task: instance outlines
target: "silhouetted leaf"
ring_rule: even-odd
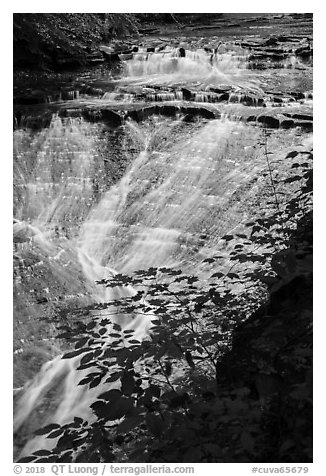
[[[125,395],[130,396],[133,392],[135,388],[135,384],[134,375],[130,372],[124,372],[121,378],[121,392]]]
[[[95,378],[90,382],[89,387],[89,388],[93,388],[99,385],[103,377],[102,375],[100,376],[99,376]]]
[[[121,433],[127,433],[127,434],[132,430],[138,427],[144,420],[144,416],[140,415],[136,415],[138,416],[129,416],[125,418],[123,422],[118,425],[117,431]]]
[[[299,153],[297,151],[294,151],[290,152],[287,154],[285,158],[292,158],[296,157]]]
[[[88,342],[89,338],[89,336],[85,337],[81,339],[77,342],[76,341],[75,348],[78,349],[82,347]]]
[[[114,389],[112,389],[99,395],[98,398],[105,400],[112,403],[118,400],[122,397],[122,394],[120,390]]]
[[[37,435],[43,435],[47,434],[53,430],[55,429],[59,429],[60,427],[60,425],[58,424],[53,424],[55,423],[47,425],[46,426],[40,429],[36,430],[34,434]]]
[[[219,278],[224,276],[224,274],[220,272],[218,272],[214,273],[212,276],[211,274],[211,278],[217,277],[218,278]]]
[[[26,463],[31,462],[36,460],[36,457],[34,456],[27,456],[29,457],[24,457],[18,460],[18,463]]]
[[[78,350],[70,352],[67,353],[62,356],[62,359],[68,359],[73,358],[81,354],[87,350],[84,349],[78,349]]]
[[[46,456],[51,454],[51,451],[42,449],[43,450],[39,450],[33,453],[33,456]]]
[[[65,430],[64,428],[61,428],[55,431],[50,433],[47,437],[48,438],[56,438],[62,434]]]
[[[150,413],[146,415],[146,423],[149,430],[154,436],[159,437],[162,433],[165,427],[164,420],[163,422],[162,418],[154,414]]]

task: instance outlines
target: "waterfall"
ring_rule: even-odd
[[[254,161],[252,155],[243,154],[240,171],[236,177],[234,169],[239,141],[250,140],[245,125],[228,120],[214,120],[200,127],[183,123],[182,118],[173,121],[159,118],[140,125],[130,122],[125,125],[125,134],[139,151],[119,182],[111,187],[90,207],[73,243],[77,250],[79,262],[92,293],[93,302],[101,302],[132,295],[133,289],[112,289],[95,285],[96,280],[110,277],[117,271],[127,273],[152,266],[174,266],[193,271],[200,271],[202,259],[215,247],[223,231],[219,214],[224,207],[230,193],[238,188],[242,181],[248,181],[247,171],[254,171]],[[90,421],[92,417],[89,407],[101,391],[100,387],[93,389],[78,385],[85,371],[77,370],[81,358],[63,359],[59,356],[44,365],[34,379],[26,385],[17,402],[14,423],[16,433],[22,426],[35,428],[50,422],[62,424],[68,422],[75,416],[83,417]],[[123,328],[134,329],[136,338],[141,339],[146,336],[151,322],[146,316],[131,316],[120,316],[116,318]],[[49,221],[49,215],[58,219],[64,215],[54,211],[49,200],[47,213],[43,202],[39,214],[34,213],[35,221],[39,223],[43,220],[43,229]],[[77,157],[82,161],[78,165],[81,178],[92,162],[94,153],[90,147]],[[55,443],[49,440],[38,437],[28,441],[22,454],[27,454],[39,448]],[[42,172],[42,177],[47,180],[42,161],[44,148],[49,141],[45,140],[39,150],[38,166]],[[55,129],[66,128],[64,138],[75,124],[58,125],[54,118]],[[60,187],[53,197],[60,203],[63,197]],[[78,126],[81,133],[89,137],[82,120]],[[58,182],[68,195],[66,178]],[[235,216],[225,226],[234,226],[239,219]],[[75,198],[78,202],[84,190],[82,186]],[[207,236],[204,243],[201,238],[204,232]],[[67,151],[71,150],[71,145],[66,144]],[[52,127],[47,133],[52,136]],[[57,156],[60,165],[60,151]]]
[[[103,303],[135,294],[132,288],[113,288],[97,285],[96,281],[111,277],[117,272],[126,274],[153,266],[178,268],[204,279],[209,277],[217,264],[207,265],[202,261],[216,252],[223,235],[238,227],[248,216],[246,206],[259,187],[258,178],[266,166],[265,158],[256,146],[260,136],[260,129],[238,122],[239,115],[248,90],[262,92],[253,73],[248,67],[248,52],[231,43],[214,50],[198,49],[192,52],[179,47],[150,52],[140,50],[137,54],[123,58],[124,69],[114,91],[106,92],[96,105],[121,104],[121,112],[129,102],[137,108],[137,101],[183,101],[185,91],[189,99],[201,102],[217,102],[223,91],[228,91],[229,102],[221,112],[221,119],[195,121],[194,117],[165,118],[156,115],[139,123],[128,120],[113,133],[104,123],[88,122],[80,117],[62,118],[55,114],[49,126],[41,130],[17,129],[14,133],[14,236],[16,256],[21,264],[26,257],[31,261],[24,276],[17,279],[19,293],[23,294],[23,304],[29,313],[30,289],[21,285],[44,262],[50,275],[39,274],[47,291],[57,277],[67,294],[83,293],[87,304]],[[25,445],[21,455],[55,445],[55,440],[32,436],[35,430],[48,423],[64,424],[76,417],[85,418],[89,423],[94,418],[90,406],[101,392],[109,389],[112,384],[101,384],[94,388],[77,385],[90,370],[79,370],[80,356],[65,359],[58,355],[42,366],[36,375],[17,395],[14,422],[15,434],[22,433]],[[148,338],[151,323],[150,317],[141,315],[118,315],[111,319],[125,329],[134,329],[136,339]],[[81,319],[93,319],[95,311],[86,311]],[[312,102],[312,92],[306,92],[304,102]],[[102,315],[112,318],[108,310],[101,310]],[[82,313],[86,304],[83,300],[78,310]],[[274,142],[279,141],[284,131],[280,131]],[[84,283],[81,293],[78,278]],[[51,303],[53,312],[60,309]],[[290,141],[301,140],[293,135]],[[110,347],[109,339],[102,345]],[[286,136],[286,145],[291,146]],[[53,295],[57,289],[53,284]]]
[[[203,49],[198,49],[194,51],[184,50],[184,55],[180,53],[181,48],[166,48],[165,50],[157,52],[136,54],[132,59],[125,62],[122,82],[128,84],[144,84],[149,85],[154,84],[169,85],[196,84],[203,88],[209,85],[230,84],[239,87],[244,87],[248,89],[259,90],[257,83],[248,74],[248,66],[249,56],[246,50],[243,50],[231,44],[228,47],[222,48],[217,52],[210,52]]]

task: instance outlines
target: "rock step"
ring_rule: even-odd
[[[106,92],[101,88],[97,88],[93,86],[85,84],[80,84],[66,89],[62,88],[55,92],[48,92],[43,90],[31,91],[28,95],[20,96],[14,96],[14,105],[22,105],[45,104],[69,100],[79,99],[80,96],[92,96],[101,98],[106,100],[119,101],[125,99],[129,101],[132,96],[136,101],[143,100],[150,102],[160,102],[178,100],[213,103],[223,102],[240,103],[249,106],[271,106],[309,99],[313,99],[312,91],[300,92],[288,92],[282,93],[270,91],[260,95],[256,95],[249,91],[239,91],[231,85],[220,85],[216,87],[211,87],[207,90],[201,91],[196,91],[186,87],[182,87],[179,89],[172,87],[165,89],[161,86],[155,85],[140,87],[121,87],[115,92]]]
[[[239,40],[234,42],[235,47],[243,49],[242,56],[248,63],[249,69],[265,69],[272,63],[274,68],[283,68],[285,61],[293,55],[303,59],[309,60],[313,55],[312,38],[308,36],[306,37],[288,37],[281,35],[279,36],[272,36],[263,42],[247,41],[243,41]],[[176,57],[184,58],[187,57],[194,58],[194,51],[201,53],[206,54],[208,61],[214,61],[218,58],[220,54],[234,54],[227,41],[227,49],[223,50],[224,44],[213,37],[210,43],[205,46],[191,45],[188,50],[179,44],[167,43],[166,41],[158,42],[153,41],[149,47],[143,45],[130,47],[126,49],[120,49],[116,47],[103,45],[99,47],[99,54],[102,54],[103,59],[111,63],[116,62],[132,60],[136,54],[141,55],[143,61],[147,60],[152,54],[169,54],[172,50]],[[248,50],[251,52],[248,56]]]
[[[218,119],[223,117],[251,124],[261,125],[268,128],[280,128],[287,129],[296,127],[300,127],[303,131],[310,132],[313,130],[313,118],[312,114],[295,112],[284,112],[280,110],[270,110],[262,111],[262,108],[256,108],[252,111],[245,108],[237,113],[223,111],[213,106],[212,107],[192,104],[185,104],[179,105],[169,102],[162,104],[143,105],[131,104],[127,105],[121,104],[115,108],[90,105],[83,107],[77,105],[74,107],[63,107],[56,111],[47,111],[42,114],[31,116],[16,112],[14,120],[14,128],[22,128],[41,129],[49,126],[54,112],[56,112],[61,117],[83,117],[85,120],[93,122],[103,122],[109,127],[116,128],[124,124],[126,120],[131,119],[137,122],[141,122],[155,115],[160,115],[169,117],[184,116],[184,120],[190,122],[198,118],[202,118],[207,120]]]

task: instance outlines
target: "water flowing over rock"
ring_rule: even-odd
[[[268,146],[280,171],[287,152],[302,147],[302,139],[311,141],[312,121],[311,63],[313,46],[309,40],[279,34],[263,40],[246,37],[241,40],[212,36],[201,42],[197,37],[137,45],[121,50],[103,44],[99,50],[110,66],[117,63],[119,67],[114,74],[106,69],[77,73],[68,87],[51,96],[35,89],[31,95],[15,95],[14,142],[14,214],[15,302],[17,331],[15,351],[17,369],[32,346],[42,357],[28,376],[17,375],[15,402],[14,428],[17,438],[17,455],[27,455],[40,448],[51,448],[56,440],[32,435],[36,429],[49,423],[65,424],[75,417],[85,418],[90,423],[95,417],[90,406],[101,392],[115,387],[112,383],[102,383],[93,389],[78,384],[90,371],[78,370],[83,354],[62,359],[62,352],[72,350],[63,341],[53,344],[58,325],[70,320],[89,324],[97,313],[120,324],[123,330],[133,329],[135,338],[141,340],[150,337],[151,319],[148,315],[130,313],[111,317],[114,309],[95,310],[96,305],[136,294],[132,288],[110,288],[95,283],[121,273],[166,266],[206,278],[219,266],[203,262],[218,248],[223,235],[240,229],[260,200],[265,188],[266,158],[260,144],[263,131],[270,130]],[[111,348],[109,337],[103,347]]]

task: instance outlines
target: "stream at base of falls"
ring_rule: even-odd
[[[181,107],[186,101],[180,88],[198,89],[194,100],[206,105],[202,91],[211,86],[222,91],[221,84],[232,84],[239,100],[217,106],[223,113],[217,118],[191,117],[182,110],[172,117],[156,113],[140,121],[126,117],[118,127],[112,127],[102,120],[87,120],[82,113],[66,117],[53,110],[50,123],[42,128],[17,127],[14,133],[14,258],[15,410],[14,421],[16,458],[53,445],[53,440],[33,436],[34,430],[48,423],[64,424],[77,416],[91,421],[92,413],[89,407],[103,389],[77,385],[86,371],[77,371],[80,357],[61,359],[67,344],[55,338],[58,326],[73,320],[83,319],[83,308],[133,294],[134,290],[126,288],[105,288],[94,282],[120,273],[129,274],[137,270],[164,266],[181,270],[204,279],[214,271],[214,266],[202,262],[217,250],[222,236],[231,232],[241,232],[245,224],[268,200],[267,164],[262,145],[262,129],[258,123],[242,122],[236,115],[249,105],[241,103],[241,93],[261,96],[271,81],[270,72],[258,73],[248,69],[248,51],[228,44],[212,57],[201,48],[180,57],[180,50],[170,48],[155,54],[139,51],[125,65],[123,74],[114,80],[113,88],[95,101],[98,107],[113,105],[116,109],[127,103],[137,104],[137,94],[146,93],[146,102],[174,101]],[[268,144],[276,174],[285,171],[284,156],[296,148],[310,148],[312,134],[296,127],[270,129]],[[151,320],[139,315],[121,315],[119,321],[124,329],[134,329],[136,338],[147,338]],[[276,80],[284,82],[285,71],[294,83],[308,73],[303,66],[296,70],[293,59],[293,69],[284,69]],[[308,99],[292,105],[290,112],[310,109],[312,100]],[[78,98],[80,108],[90,98]],[[88,310],[84,319],[92,319]]]

